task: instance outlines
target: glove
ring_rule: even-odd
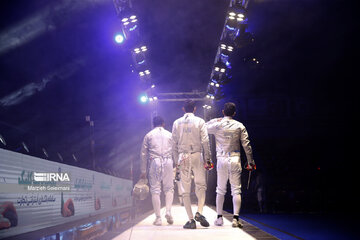
[[[214,167],[214,166],[211,160],[207,160],[204,165],[205,169],[209,171],[213,169]]]
[[[246,170],[251,171],[256,170],[256,164],[254,163],[247,163],[246,168],[245,166]]]

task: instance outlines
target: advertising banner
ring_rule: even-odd
[[[131,180],[123,179],[84,169],[38,158],[2,149],[0,149],[0,239],[6,237],[12,236],[81,219],[111,211],[119,210],[123,208],[131,207],[132,202],[131,198],[132,184]]]

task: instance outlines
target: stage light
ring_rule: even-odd
[[[124,41],[124,36],[122,34],[118,33],[117,33],[114,38],[115,42],[119,44],[123,43]]]
[[[237,21],[240,22],[244,21],[244,16],[245,18],[244,14],[238,14],[237,17]]]
[[[217,66],[214,67],[215,72],[222,73],[224,73],[226,70],[226,68]]]
[[[146,53],[147,49],[146,46],[141,46],[143,47],[137,47],[133,49],[131,53],[132,53],[133,61],[137,64],[139,65],[146,64]]]
[[[232,52],[234,47],[230,45],[227,45],[223,43],[220,45],[220,48],[223,50],[229,51],[227,52]]]
[[[227,61],[228,63],[228,60],[233,51],[234,47],[231,45],[227,45],[223,43],[220,46],[220,52],[219,50],[221,61],[226,63]]]
[[[127,27],[130,23],[134,23],[130,25],[132,25],[132,26],[130,30],[134,30],[135,27],[136,29],[136,25],[133,24],[137,22],[137,18],[136,15],[133,15],[129,17],[125,17],[121,19],[123,20],[121,20],[123,24],[123,25]]]
[[[212,107],[209,105],[205,105],[207,104],[203,105],[203,108],[206,109],[210,110]]]
[[[146,52],[147,51],[147,47],[145,46],[140,47],[134,48],[133,52],[134,50],[134,53],[138,54],[142,52]]]
[[[214,95],[210,94],[207,94],[206,97],[207,99],[211,99],[211,100],[215,99]]]
[[[131,36],[130,32],[134,32],[134,30],[138,29],[137,20],[138,22],[136,15],[131,15],[129,18],[128,14],[125,18],[124,16],[121,21],[122,21],[124,32],[125,32],[127,36]],[[139,34],[138,31],[137,34]]]
[[[259,60],[255,58],[254,58],[251,60],[257,64],[259,64]]]
[[[246,9],[241,5],[235,5],[237,6],[230,7],[227,14],[226,26],[229,30],[233,31],[237,31],[242,23],[247,22],[246,15]]]
[[[144,104],[148,102],[149,99],[146,94],[144,94],[140,95],[140,99],[139,97],[140,102]]]
[[[232,11],[231,10],[228,14],[230,19],[235,19],[236,13]]]
[[[245,13],[246,11],[244,7],[240,5],[238,5],[236,6],[230,7],[228,11],[228,19],[233,20],[237,19],[236,20],[236,21],[241,22],[245,20],[246,18]]]
[[[124,26],[126,26],[130,23],[129,18],[125,17],[120,21],[122,21]]]
[[[155,88],[155,84],[153,84],[152,83],[151,88]]]
[[[147,101],[147,97],[146,96],[142,96],[140,99],[141,102],[146,103]]]
[[[150,75],[150,70],[146,69],[148,70],[141,71],[139,72],[139,76],[142,77],[146,75]]]
[[[210,82],[210,86],[212,86],[218,88],[220,87],[220,84],[215,82]]]
[[[149,100],[149,102],[155,102],[159,99],[158,98],[157,96],[153,96],[148,98]]]

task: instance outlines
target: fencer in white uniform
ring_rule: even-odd
[[[213,119],[206,123],[209,134],[214,134],[216,143],[217,165],[217,169],[216,208],[218,216],[214,224],[219,226],[223,225],[222,211],[223,212],[224,197],[226,193],[227,181],[229,181],[231,186],[231,191],[233,203],[233,216],[232,227],[242,227],[242,223],[239,220],[239,215],[241,204],[241,174],[242,170],[240,156],[240,144],[241,144],[245,152],[247,160],[247,165],[246,169],[250,171],[256,169],[256,165],[255,164],[247,130],[243,124],[233,119],[236,113],[236,105],[233,103],[225,103],[223,111],[222,110],[224,117]]]
[[[174,190],[173,160],[172,157],[172,136],[170,132],[164,129],[164,121],[160,116],[156,116],[153,120],[154,129],[149,132],[144,138],[141,151],[141,173],[140,178],[146,178],[146,174],[148,169],[148,174],[150,186],[150,190],[152,198],[152,202],[156,218],[153,225],[162,225],[160,212],[161,204],[160,200],[161,186],[162,181],[165,198],[166,213],[165,218],[170,225],[174,222],[171,213],[171,208],[173,200]]]
[[[173,146],[173,154],[174,160],[180,172],[180,177],[183,193],[183,201],[189,220],[183,227],[192,229],[196,228],[196,224],[194,220],[194,216],[191,207],[190,193],[191,187],[191,176],[193,172],[195,187],[195,192],[198,202],[198,208],[195,216],[195,220],[200,222],[202,226],[208,227],[210,225],[202,214],[205,201],[207,185],[206,182],[206,169],[212,164],[210,154],[209,138],[204,120],[194,115],[196,109],[195,102],[191,100],[186,100],[183,109],[185,113],[184,116],[176,120],[173,124],[172,132]],[[205,156],[201,156],[203,152]]]

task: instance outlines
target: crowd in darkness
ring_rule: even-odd
[[[252,174],[250,186],[247,190],[248,172],[243,169],[242,180],[243,200],[242,211],[247,212],[278,213],[307,213],[311,212],[322,213],[338,211],[344,211],[338,205],[343,202],[342,194],[344,190],[341,186],[339,163],[342,161],[344,149],[342,125],[339,119],[332,117],[326,113],[315,113],[316,109],[305,109],[309,114],[304,114],[302,109],[294,108],[298,103],[291,97],[283,97],[289,107],[282,109],[286,112],[276,115],[272,114],[271,105],[267,105],[268,109],[261,114],[256,116],[249,114],[249,108],[245,105],[250,102],[251,98],[238,99],[239,105],[243,105],[237,118],[246,125],[254,151],[254,157],[259,169]],[[331,148],[334,144],[336,138],[336,148]],[[241,162],[245,162],[244,153]],[[232,204],[227,201],[228,206]]]

